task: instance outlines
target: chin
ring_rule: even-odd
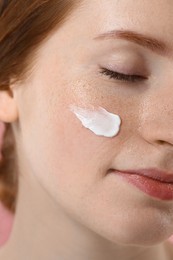
[[[151,246],[155,246],[160,244],[168,240],[170,236],[163,235],[158,237],[156,236],[150,236],[149,234],[143,233],[145,234],[141,234],[134,236],[134,233],[131,237],[129,233],[128,235],[122,237],[122,236],[117,239],[115,239],[111,242],[121,245],[126,246],[146,247]]]
[[[97,226],[93,227],[92,229],[103,238],[113,243],[125,246],[155,246],[164,242],[169,239],[169,238],[173,233],[172,227],[171,226],[171,222],[167,221],[166,219],[161,221],[161,220],[150,217],[144,219],[144,215],[138,214],[138,218],[131,218],[127,214],[124,218],[115,220],[111,221],[110,220],[106,222],[108,224],[103,224],[103,222],[97,223]],[[138,219],[143,217],[143,221]]]
[[[150,229],[143,228],[135,226],[134,230],[132,227],[128,228],[129,227],[124,228],[118,232],[118,230],[113,234],[108,234],[107,232],[107,238],[112,242],[116,244],[127,246],[155,246],[159,244],[164,242],[169,239],[173,232],[172,233],[165,227],[159,227],[155,226]]]

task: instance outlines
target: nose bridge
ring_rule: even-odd
[[[140,120],[139,130],[143,137],[147,141],[154,144],[161,145],[159,144],[165,145],[166,144],[172,146],[172,150],[173,148],[173,85],[171,93],[164,89],[163,93],[159,93],[152,95],[144,101],[139,111],[139,118],[140,116],[139,122]]]

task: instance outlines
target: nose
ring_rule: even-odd
[[[140,124],[139,125],[139,129],[140,133],[145,140],[150,143],[158,147],[165,147],[169,148],[173,150],[173,88],[172,91],[168,91],[165,89],[160,93],[154,93],[147,98],[143,102],[139,110],[139,120]]]

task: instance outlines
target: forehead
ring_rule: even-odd
[[[173,0],[137,0],[139,1],[131,0],[87,0],[82,2],[80,12],[76,12],[75,17],[74,15],[75,21],[80,22],[81,33],[84,35],[89,34],[102,33],[108,30],[108,31],[116,29],[124,29],[135,30],[139,32],[150,34],[153,36],[158,36],[168,40],[169,41],[173,41],[172,31],[173,31]],[[84,27],[85,29],[85,34],[84,31]]]
[[[59,56],[63,56],[63,62],[65,55],[66,60],[74,61],[77,62],[77,57],[80,56],[88,58],[88,56],[97,52],[100,53],[100,49],[103,52],[107,42],[103,41],[95,41],[94,39],[99,35],[109,31],[118,30],[133,31],[145,35],[149,38],[158,40],[164,44],[169,47],[170,53],[173,48],[173,17],[172,13],[173,9],[173,0],[137,0],[139,1],[131,0],[81,0],[80,4],[68,18],[66,23],[59,27],[46,43],[47,49],[51,53],[54,47],[56,51],[60,50]],[[46,61],[48,58],[43,48],[42,57],[46,57]],[[114,40],[112,38],[109,43],[112,45]],[[52,56],[56,59],[56,54]],[[145,42],[147,44],[146,39]]]

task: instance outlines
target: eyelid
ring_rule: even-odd
[[[146,80],[149,78],[147,77],[142,75],[134,74],[126,74],[116,71],[111,70],[106,68],[100,67],[100,73],[105,75],[109,77],[111,80],[112,78],[118,81],[126,82],[130,83],[134,83]]]

